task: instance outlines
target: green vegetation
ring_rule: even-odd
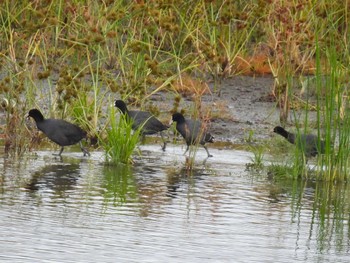
[[[106,162],[113,164],[123,163],[127,164],[132,162],[131,156],[133,153],[139,140],[142,125],[138,130],[134,131],[132,129],[132,124],[130,120],[126,115],[122,114],[119,115],[119,120],[117,123],[115,106],[111,106],[109,113],[109,122],[110,126],[107,130],[106,138],[100,138],[100,141],[105,151]]]
[[[264,146],[262,145],[249,145],[249,147],[253,154],[253,157],[250,157],[251,161],[251,162],[246,164],[246,168],[249,170],[256,170],[258,171],[263,169],[264,167],[264,160],[263,162],[264,156]]]
[[[320,172],[323,178],[330,181],[348,180],[348,165],[350,154],[349,141],[350,131],[349,127],[350,119],[348,104],[348,80],[349,68],[345,70],[339,60],[338,52],[333,48],[327,49],[327,63],[323,63],[328,73],[323,82],[321,81],[324,74],[322,70],[317,70],[316,78],[318,112],[318,131],[323,128],[326,145],[325,149],[326,153],[320,161],[318,167],[325,167]],[[321,69],[320,52],[317,52],[317,68]]]
[[[246,164],[246,169],[250,171],[262,171],[264,168],[264,152],[267,147],[266,146],[263,142],[258,142],[256,138],[254,136],[254,130],[248,130],[245,136],[245,142],[247,146],[247,150],[253,153],[253,157],[250,157],[251,162]]]
[[[292,178],[316,179],[320,179],[328,181],[345,181],[349,180],[348,174],[349,160],[350,155],[349,140],[350,132],[349,127],[350,121],[348,105],[348,87],[346,82],[347,76],[345,74],[349,69],[345,69],[338,60],[338,57],[334,48],[331,47],[327,49],[326,60],[321,64],[321,54],[320,50],[316,49],[316,73],[313,78],[315,79],[305,84],[305,93],[315,92],[315,101],[311,101],[311,96],[306,94],[305,109],[301,115],[299,111],[293,110],[293,117],[296,128],[295,132],[299,136],[303,133],[310,133],[309,127],[314,127],[317,131],[311,130],[316,135],[325,142],[325,153],[317,156],[315,161],[317,165],[312,170],[306,166],[307,160],[301,147],[295,147],[292,161],[285,165],[286,170],[286,174],[290,174]],[[310,119],[309,112],[312,107],[313,103],[316,110],[316,120]],[[275,170],[276,166],[270,167],[270,169]],[[281,170],[280,166],[277,170]]]
[[[3,37],[0,41],[0,61],[1,69],[0,91],[1,99],[12,103],[1,105],[6,112],[6,127],[0,131],[4,135],[6,148],[9,153],[19,155],[28,150],[28,130],[22,128],[25,124],[23,118],[30,107],[46,108],[50,117],[71,118],[89,132],[89,138],[109,137],[105,124],[100,121],[107,118],[103,109],[107,94],[115,93],[142,108],[150,96],[160,91],[167,91],[177,95],[173,110],[179,106],[180,96],[192,96],[194,108],[192,115],[196,117],[210,117],[211,112],[202,108],[201,95],[210,92],[205,82],[214,79],[215,87],[214,92],[220,93],[220,81],[224,78],[239,74],[271,74],[275,81],[271,91],[280,109],[280,119],[282,124],[286,123],[291,113],[298,131],[304,132],[311,123],[306,112],[301,118],[296,112],[300,105],[307,111],[317,109],[318,116],[315,126],[318,134],[324,136],[326,143],[326,154],[317,160],[318,166],[317,173],[327,180],[345,180],[347,176],[349,153],[348,149],[349,127],[348,111],[349,41],[349,23],[348,2],[340,0],[330,2],[326,0],[314,1],[309,0],[295,1],[228,0],[212,1],[203,0],[187,1],[158,0],[149,2],[139,1],[27,1],[16,1],[4,0],[0,7],[0,32]],[[316,95],[317,101],[308,100],[311,95]],[[307,177],[307,170],[297,173]],[[305,99],[304,93],[311,94]]]

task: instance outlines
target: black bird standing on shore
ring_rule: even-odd
[[[184,154],[189,150],[189,146],[198,143],[202,145],[205,149],[208,155],[208,157],[212,157],[209,152],[206,146],[205,145],[206,142],[210,142],[212,143],[214,138],[211,134],[206,132],[206,130],[202,128],[202,124],[201,122],[197,120],[185,119],[183,115],[180,113],[174,113],[172,116],[172,120],[177,123],[176,124],[176,130],[182,135],[186,142],[187,146],[186,150]]]
[[[161,122],[153,115],[149,112],[145,111],[129,111],[124,101],[120,100],[116,100],[115,103],[115,107],[119,108],[122,113],[125,114],[131,119],[132,123],[132,129],[137,130],[140,126],[141,128],[141,134],[142,136],[155,134],[159,132],[161,136],[163,143],[162,150],[165,151],[166,147],[166,142],[163,135],[162,131],[167,130],[169,127],[165,125]]]
[[[28,117],[32,117],[35,120],[37,128],[43,132],[50,140],[61,146],[60,152],[57,154],[60,156],[64,150],[64,146],[75,145],[73,144],[79,143],[81,149],[84,154],[84,156],[89,155],[90,157],[90,153],[82,146],[81,141],[84,138],[86,138],[87,133],[79,127],[77,125],[73,124],[61,119],[45,119],[41,112],[36,109],[31,109],[29,112]]]

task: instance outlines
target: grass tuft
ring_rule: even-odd
[[[112,164],[124,163],[127,164],[132,163],[132,156],[139,140],[141,128],[135,131],[132,130],[132,124],[130,120],[123,114],[119,114],[119,119],[117,122],[116,114],[116,110],[114,106],[111,106],[109,110],[109,121],[110,127],[106,133],[106,138],[101,140],[102,145],[105,151],[105,158],[107,163]]]

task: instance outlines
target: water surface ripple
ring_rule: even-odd
[[[158,146],[141,146],[142,156],[136,157],[133,167],[104,165],[103,153],[96,152],[89,158],[82,157],[80,153],[65,152],[61,159],[51,156],[51,152],[42,151],[22,161],[14,161],[4,157],[1,161],[2,171],[0,185],[0,230],[0,262],[202,262],[348,262],[349,250],[349,235],[347,226],[349,217],[334,219],[337,215],[329,204],[329,212],[325,213],[329,220],[321,220],[319,210],[315,209],[315,186],[306,186],[299,195],[294,193],[290,183],[284,185],[268,180],[266,176],[253,175],[245,170],[245,163],[250,161],[251,154],[243,151],[227,150],[210,150],[214,157],[203,162],[206,154],[199,149],[194,170],[189,172],[185,166],[184,147],[172,147],[164,154]],[[343,211],[347,216],[350,211]]]

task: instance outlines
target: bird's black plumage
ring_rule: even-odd
[[[176,124],[176,129],[182,136],[185,139],[187,146],[185,153],[188,151],[190,145],[193,145],[198,143],[202,145],[205,149],[208,155],[208,157],[212,157],[209,152],[206,146],[205,147],[205,143],[209,142],[213,142],[214,137],[204,129],[202,124],[201,122],[197,120],[185,119],[185,117],[180,113],[174,113],[172,116],[172,120],[177,123]]]
[[[79,127],[77,125],[73,124],[61,119],[45,119],[41,112],[36,109],[30,109],[28,116],[33,118],[35,121],[38,129],[42,131],[50,140],[61,146],[61,149],[58,155],[61,155],[64,149],[64,146],[67,146],[79,143],[82,151],[83,151],[84,155],[91,155],[81,144],[81,140],[86,137],[87,133]]]
[[[140,130],[142,136],[155,134],[159,132],[162,138],[163,142],[163,144],[162,149],[165,150],[166,146],[166,142],[163,135],[162,131],[167,130],[169,127],[165,125],[149,112],[145,111],[139,111],[135,110],[129,111],[124,101],[120,100],[116,100],[115,103],[115,107],[119,108],[119,109],[122,113],[127,115],[131,120],[132,122],[132,129],[135,130],[141,128],[141,132]]]
[[[301,149],[304,153],[306,157],[312,157],[317,155],[318,154],[323,154],[325,151],[325,143],[323,140],[319,140],[318,137],[312,134],[303,134],[297,135],[293,133],[286,131],[283,127],[277,126],[276,126],[273,131],[287,139],[289,142],[295,145]]]

